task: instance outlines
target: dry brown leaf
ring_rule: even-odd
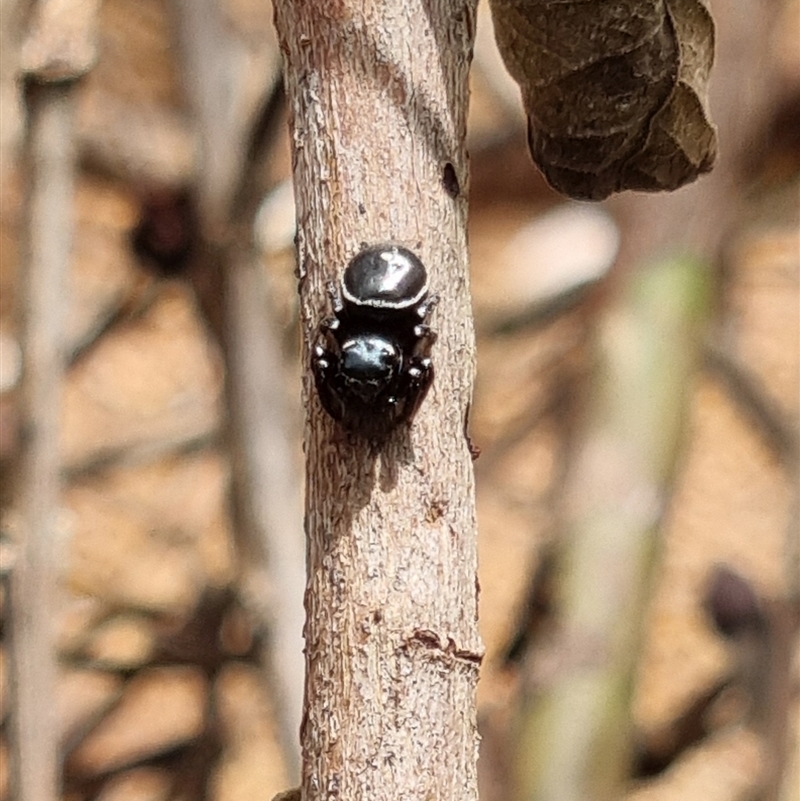
[[[704,0],[621,0],[617,2],[579,2],[575,0],[490,0],[498,45],[510,73],[519,82],[529,123],[529,146],[534,160],[553,187],[574,198],[600,200],[617,191],[631,189],[651,191],[676,189],[711,169],[716,155],[716,132],[707,110],[707,85],[714,52],[714,24]]]

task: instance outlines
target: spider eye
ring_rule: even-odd
[[[343,373],[349,378],[355,381],[375,382],[379,381],[384,382],[389,380],[397,370],[400,359],[396,348],[385,338],[375,335],[369,335],[365,334],[354,338],[345,342],[342,347],[341,368]]]

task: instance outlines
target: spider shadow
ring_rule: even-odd
[[[410,434],[410,426],[407,422],[399,427],[381,448],[379,452],[380,458],[378,472],[378,484],[381,491],[387,493],[396,488],[400,466],[406,466],[414,462],[414,452]]]
[[[414,452],[408,423],[396,428],[386,439],[379,441],[337,428],[323,457],[324,461],[330,466],[329,475],[331,479],[327,490],[332,492],[329,509],[333,521],[341,521],[334,527],[341,532],[349,532],[357,515],[368,506],[376,490],[385,493],[391,492],[397,485],[401,469],[414,462]],[[336,493],[336,487],[342,488],[340,492]]]

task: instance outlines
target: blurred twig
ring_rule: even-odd
[[[296,775],[299,768],[299,730],[303,693],[302,629],[305,562],[299,471],[293,457],[293,424],[285,395],[279,333],[270,318],[269,298],[253,241],[254,220],[260,195],[266,190],[259,171],[274,139],[277,117],[282,106],[279,55],[273,33],[247,39],[223,15],[214,0],[182,0],[177,7],[187,89],[197,115],[203,165],[197,180],[205,265],[218,297],[205,299],[220,304],[220,334],[226,355],[228,403],[231,417],[230,440],[233,458],[236,527],[244,557],[243,583],[249,596],[253,598],[269,634],[267,655],[287,766]]]
[[[59,796],[58,730],[54,716],[55,672],[54,604],[59,562],[59,547],[56,528],[59,499],[59,401],[64,358],[61,348],[65,289],[71,249],[75,154],[73,124],[73,85],[94,63],[94,22],[97,3],[62,0],[44,0],[34,5],[29,34],[21,52],[28,126],[24,162],[27,179],[22,253],[20,260],[21,292],[21,336],[23,357],[21,418],[22,444],[17,481],[21,545],[11,579],[11,658],[13,681],[13,781],[18,801],[55,801]]]
[[[655,534],[667,498],[677,450],[688,381],[693,369],[698,322],[704,316],[707,294],[705,271],[690,259],[675,259],[655,263],[634,276],[617,302],[605,314],[598,339],[595,389],[578,452],[567,485],[566,537],[556,578],[555,602],[559,611],[559,631],[547,648],[542,646],[529,667],[537,690],[523,717],[517,756],[517,799],[610,799],[617,796],[626,768],[629,743],[628,708],[640,628],[656,553]]]
[[[705,348],[705,366],[723,382],[733,398],[758,429],[771,450],[781,458],[787,466],[796,469],[798,458],[798,444],[800,440],[797,427],[781,408],[768,397],[756,377],[752,375],[727,352],[722,346],[712,343]]]

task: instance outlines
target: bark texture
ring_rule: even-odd
[[[330,313],[325,283],[338,280],[349,259],[365,244],[395,241],[414,250],[428,267],[431,290],[442,298],[430,322],[440,337],[433,350],[436,379],[412,426],[399,429],[381,449],[341,431],[321,408],[309,373],[305,376],[307,483],[306,705],[301,735],[303,754],[302,792],[305,799],[469,801],[477,797],[475,692],[482,649],[477,632],[476,543],[472,464],[464,429],[474,373],[474,338],[469,295],[466,248],[467,159],[464,146],[468,69],[474,33],[474,3],[431,0],[323,4],[288,0],[276,4],[276,22],[284,56],[292,129],[304,359],[307,365],[320,320]]]

